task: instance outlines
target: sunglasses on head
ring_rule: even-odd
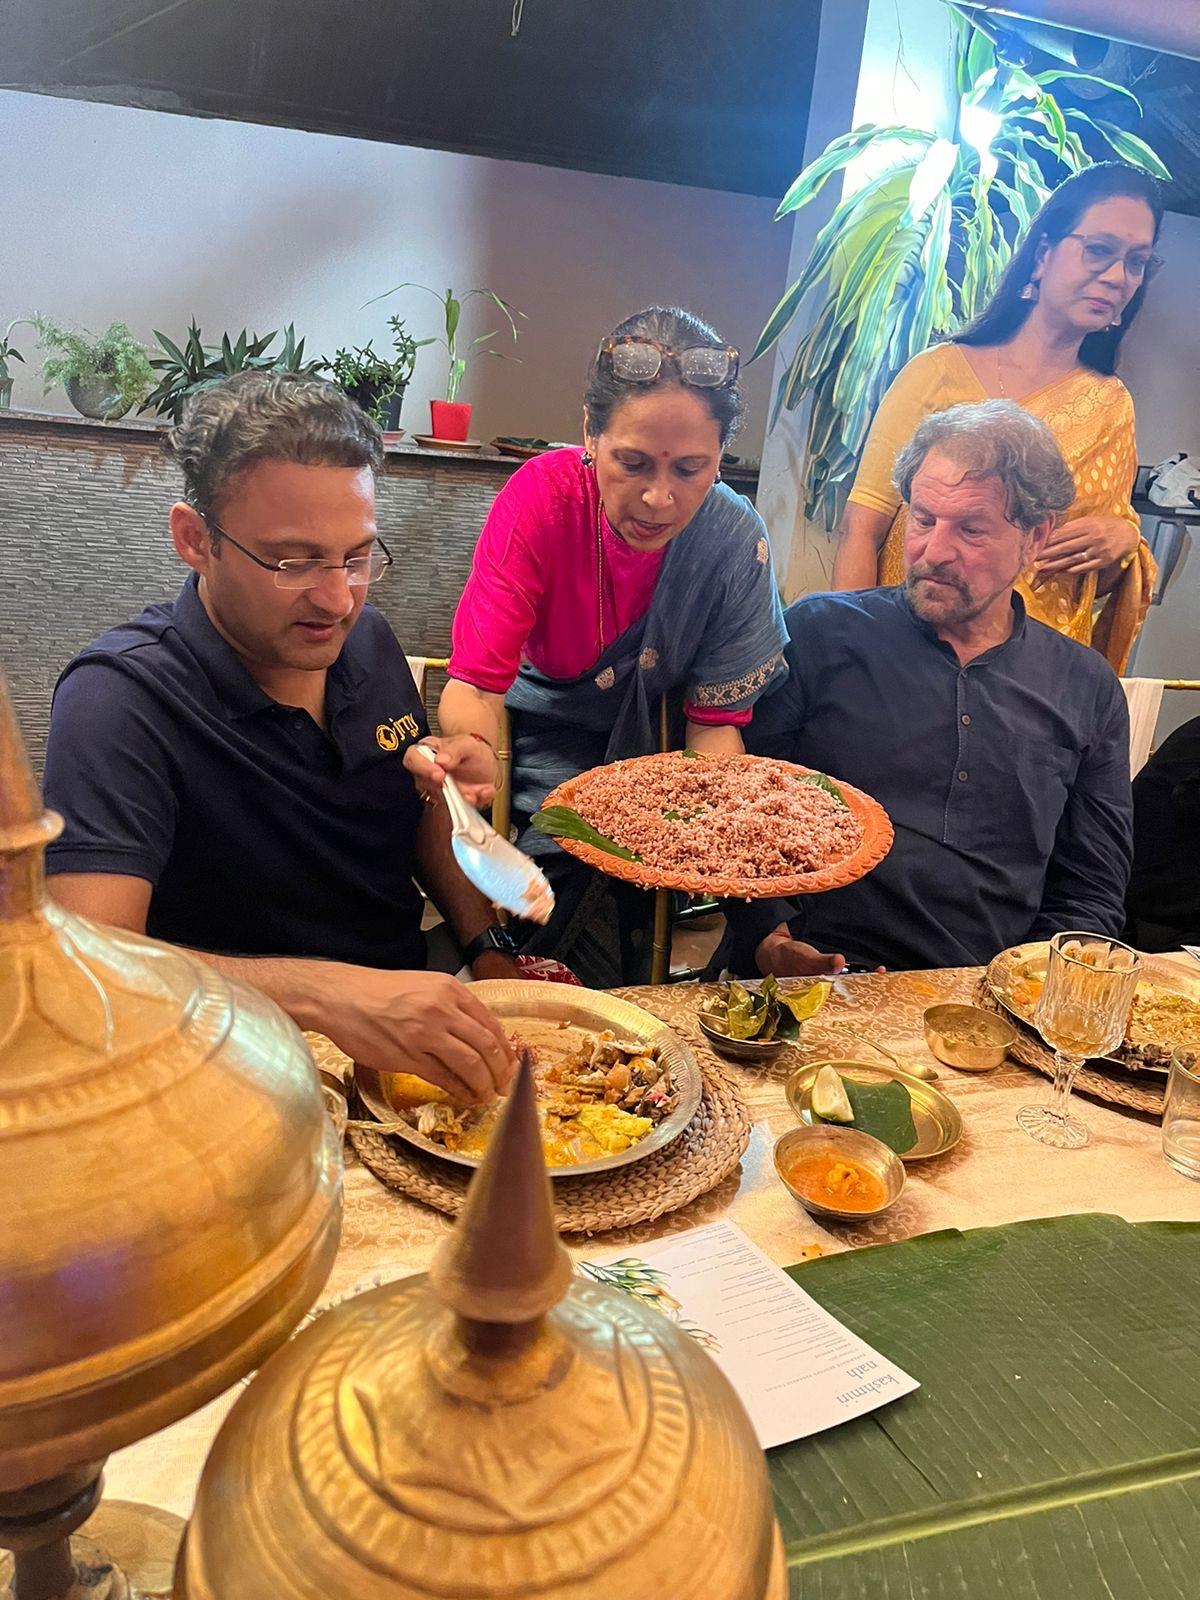
[[[626,335],[607,339],[599,346],[597,364],[608,363],[614,376],[623,381],[647,384],[657,379],[665,359],[673,365],[684,383],[697,388],[716,388],[735,381],[739,370],[740,354],[733,346],[696,345],[676,350],[646,336]]]

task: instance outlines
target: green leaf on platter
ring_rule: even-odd
[[[921,1383],[921,1389],[863,1417],[769,1453],[768,1463],[794,1600],[842,1600],[849,1596],[885,1596],[893,1600],[1189,1600],[1196,1588],[1191,1536],[1200,1522],[1200,1386],[1195,1383],[1196,1284],[1200,1271],[1200,1224],[1130,1224],[1113,1216],[1073,1215],[961,1232],[948,1230],[892,1244],[826,1256],[790,1269],[790,1275],[827,1310]]]
[[[540,810],[531,817],[531,823],[538,831],[552,837],[569,838],[589,845],[625,860],[638,861],[641,857],[602,834],[573,809],[565,806],[554,806]]]
[[[862,1083],[843,1075],[842,1080],[854,1114],[852,1125],[856,1130],[881,1140],[898,1154],[908,1151],[917,1142],[917,1132],[912,1116],[910,1093],[904,1085],[893,1079],[875,1083]]]
[[[794,781],[805,785],[819,787],[839,801],[844,807],[847,803],[842,793],[835,783],[826,774],[815,772],[808,772],[797,776]]]

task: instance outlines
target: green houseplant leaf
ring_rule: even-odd
[[[925,1237],[826,1257],[790,1270],[793,1277],[825,1307],[922,1383],[919,1391],[836,1429],[771,1452],[768,1459],[794,1600],[933,1600],[1185,1600],[1195,1589],[1194,1532],[1200,1520],[1200,1387],[1194,1380],[1196,1285],[1200,1270],[1200,1224],[1128,1224],[1111,1216],[1079,1215]]]
[[[1141,114],[1135,95],[1081,72],[1030,73],[998,60],[991,40],[957,11],[951,17],[955,40],[950,68],[960,101],[960,127],[949,141],[921,129],[894,125],[863,125],[836,139],[800,173],[777,209],[781,219],[809,204],[830,178],[865,156],[884,171],[844,196],[818,235],[798,278],[788,287],[763,327],[751,359],[759,359],[785,337],[803,311],[809,320],[779,376],[769,426],[774,428],[782,411],[808,406],[802,475],[807,515],[835,529],[877,403],[903,364],[939,337],[956,331],[987,302],[1011,256],[1017,238],[1057,181],[1112,153],[1161,177],[1170,176],[1158,156],[1137,134],[1059,103],[1053,91],[1088,86],[1121,94]],[[991,112],[999,121],[989,148],[977,149],[962,131],[967,110]]]
[[[462,312],[466,302],[475,297],[487,298],[502,312],[507,322],[514,344],[518,338],[517,318],[525,319],[525,315],[488,288],[473,288],[458,298],[450,287],[440,293],[423,284],[407,281],[366,302],[369,305],[405,289],[415,288],[434,296],[442,306],[444,333],[440,340],[422,340],[421,345],[439,341],[446,348],[448,360],[446,398],[449,403],[456,402],[467,365],[467,358],[459,349],[458,334]],[[472,339],[465,348],[470,352],[495,337],[496,329]],[[482,354],[501,355],[498,351],[482,350]],[[519,360],[514,355],[506,359]]]

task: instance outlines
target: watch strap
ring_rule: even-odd
[[[468,942],[463,948],[463,956],[465,964],[470,965],[482,955],[489,952],[496,952],[508,955],[516,955],[517,945],[511,934],[498,924],[492,924]]]

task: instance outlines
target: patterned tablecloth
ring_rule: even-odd
[[[1091,1130],[1091,1144],[1077,1152],[1058,1152],[1035,1144],[1015,1123],[1018,1107],[1048,1093],[1046,1079],[1012,1064],[990,1074],[965,1074],[942,1067],[939,1084],[960,1106],[965,1131],[959,1145],[941,1157],[910,1165],[905,1195],[885,1217],[859,1224],[822,1224],[797,1205],[773,1174],[772,1143],[795,1120],[783,1094],[787,1077],[804,1061],[876,1057],[851,1036],[854,1029],[903,1056],[931,1061],[922,1032],[922,1011],[940,1000],[971,1000],[980,974],[972,969],[840,978],[823,1012],[803,1026],[800,1044],[787,1047],[768,1068],[737,1068],[755,1125],[741,1170],[705,1198],[651,1225],[597,1237],[594,1250],[630,1245],[728,1215],[782,1266],[806,1256],[899,1239],[939,1229],[972,1227],[1075,1212],[1104,1211],[1132,1220],[1171,1219],[1200,1221],[1200,1186],[1175,1173],[1163,1160],[1157,1123],[1080,1098],[1076,1109]],[[347,1167],[342,1243],[322,1305],[425,1266],[450,1225],[449,1219],[384,1188],[350,1154]],[[240,1390],[235,1389],[200,1412],[111,1458],[106,1475],[108,1497],[148,1501],[187,1516],[198,1475],[215,1431]],[[621,991],[675,1028],[699,1055],[706,1047],[695,1021],[696,1002],[709,991],[693,984]],[[572,1242],[573,1253],[587,1254],[587,1242]]]

